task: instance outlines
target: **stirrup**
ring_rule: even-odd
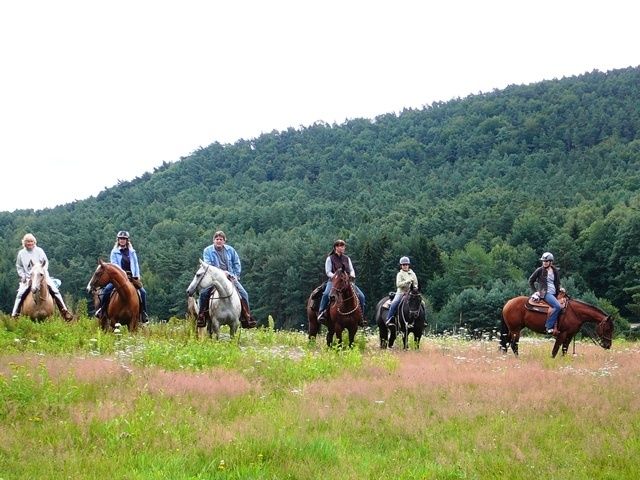
[[[199,328],[203,328],[206,327],[207,323],[206,312],[201,312],[198,314],[196,326]]]

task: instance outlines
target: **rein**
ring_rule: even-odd
[[[409,297],[420,296],[420,294],[418,293],[407,292],[407,296],[403,299],[398,307],[398,312],[407,326],[411,323],[410,320],[418,318],[420,311],[422,307],[422,303],[420,302],[418,307],[416,310],[412,310],[410,307]],[[409,305],[409,309],[408,316],[409,321],[405,318],[405,314],[403,306],[404,306],[405,302]]]
[[[359,307],[359,300],[357,296],[351,283],[349,281],[349,289],[351,292],[351,296],[346,298],[345,300],[343,297],[343,304],[346,300],[350,300],[351,298],[355,298],[355,307],[351,310],[348,312],[342,312],[338,306],[337,310],[340,315],[346,316],[350,315],[356,311]],[[333,287],[332,288],[333,291],[341,292],[341,290],[338,290]]]
[[[202,281],[209,270],[211,266],[208,263],[202,275],[199,279],[197,283],[196,282],[195,290],[198,290]],[[226,296],[220,296],[219,295],[218,300],[231,298],[233,295],[233,290],[232,288],[232,293]],[[213,288],[218,291],[218,294],[220,294],[220,290],[213,285]]]
[[[603,341],[607,340],[612,341],[611,337],[602,336],[598,335],[596,331],[598,326],[602,325],[609,320],[610,316],[606,316],[603,320],[599,321],[592,331],[591,328],[584,328],[586,322],[583,321],[580,327],[580,331],[586,334],[593,343],[598,346],[603,347]],[[572,303],[568,302],[567,307],[569,308]],[[575,348],[575,336],[574,338],[574,350]],[[578,317],[578,315],[575,316]]]

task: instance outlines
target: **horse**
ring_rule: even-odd
[[[558,333],[552,351],[552,358],[556,357],[560,346],[562,346],[562,355],[566,355],[570,342],[585,322],[596,323],[595,335],[590,335],[593,341],[605,349],[610,349],[612,342],[614,327],[612,316],[608,314],[599,308],[582,301],[567,297],[566,306],[558,318]],[[530,297],[524,296],[518,296],[507,301],[502,310],[501,334],[500,349],[506,354],[509,345],[517,357],[518,353],[518,343],[521,329],[525,327],[537,333],[545,333],[545,322],[547,318],[546,308],[526,306]]]
[[[21,309],[22,314],[28,316],[33,320],[43,320],[53,315],[55,308],[55,302],[49,290],[48,281],[48,272],[46,266],[46,261],[36,262],[32,267],[30,275],[30,287],[23,299]]]
[[[308,335],[310,340],[315,339],[320,329],[320,323],[317,319],[318,315],[319,304],[326,285],[326,283],[323,283],[314,289],[309,296],[306,303],[306,311],[308,323]]]
[[[334,275],[331,280],[332,284],[331,294],[332,300],[328,308],[326,319],[326,325],[328,329],[326,338],[328,347],[332,346],[334,334],[336,337],[338,345],[342,345],[342,334],[345,329],[348,331],[349,341],[349,347],[353,346],[358,326],[362,321],[363,317],[361,306],[356,292],[350,280],[349,274],[340,268]],[[315,339],[320,327],[317,317],[317,312],[309,308],[309,302],[312,300],[310,295],[307,305],[307,310],[309,325],[309,339]]]
[[[205,327],[198,327],[198,335],[202,337],[205,331],[210,335],[215,334],[216,339],[219,339],[220,325],[228,325],[230,329],[230,336],[233,338],[240,325],[241,303],[239,293],[233,284],[228,278],[226,273],[221,269],[200,260],[200,265],[191,282],[187,288],[187,294],[190,298],[195,292],[213,286],[214,291],[210,298],[209,305],[209,318]]]
[[[403,348],[408,350],[408,341],[409,333],[413,333],[414,341],[414,348],[419,349],[420,340],[423,334],[426,322],[426,314],[421,294],[418,288],[411,283],[409,290],[400,302],[393,321],[393,325],[389,327],[385,324],[391,299],[387,296],[381,299],[378,303],[375,311],[376,321],[379,330],[380,344],[380,349],[391,348],[396,340],[398,331],[402,334]]]
[[[116,326],[116,324],[127,325],[131,332],[136,331],[140,320],[141,310],[141,303],[138,292],[134,285],[129,279],[126,273],[119,265],[105,262],[99,258],[98,265],[87,286],[87,291],[93,293],[99,288],[105,287],[108,283],[112,283],[114,286],[106,312],[104,312],[100,321],[100,325],[104,331],[113,330]]]

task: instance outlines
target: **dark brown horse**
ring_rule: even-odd
[[[556,356],[561,345],[563,356],[567,353],[570,342],[585,322],[596,324],[595,333],[591,338],[605,349],[611,348],[614,327],[612,317],[597,307],[576,299],[567,299],[566,306],[558,318],[556,341],[552,350],[552,357]],[[515,355],[518,355],[518,343],[521,330],[526,327],[537,333],[545,333],[545,322],[547,318],[546,308],[527,309],[528,296],[520,296],[510,299],[504,306],[502,312],[501,339],[501,350],[506,353],[510,344]]]
[[[355,289],[352,284],[348,273],[340,269],[334,275],[332,279],[331,300],[326,317],[327,335],[327,345],[332,346],[334,334],[335,335],[338,345],[342,345],[342,335],[344,330],[348,330],[349,340],[349,347],[353,345],[359,324],[362,320],[362,309]],[[309,326],[309,335],[310,339],[315,338],[319,330],[319,324],[317,320],[317,313],[307,307]]]
[[[402,336],[404,350],[408,349],[408,342],[409,334],[413,332],[414,340],[414,348],[419,349],[420,341],[424,331],[426,320],[426,315],[421,293],[419,289],[412,283],[408,291],[401,300],[391,325],[387,326],[386,321],[391,299],[387,295],[377,303],[375,316],[377,325],[379,330],[380,348],[392,348],[399,332]]]
[[[117,323],[128,326],[130,331],[136,331],[139,323],[141,310],[140,300],[136,289],[132,282],[128,279],[126,272],[116,264],[109,263],[99,260],[99,264],[89,282],[87,288],[88,292],[92,292],[99,288],[104,288],[108,283],[112,283],[114,287],[106,314],[99,323],[104,330],[114,329]]]

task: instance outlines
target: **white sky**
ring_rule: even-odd
[[[375,116],[496,89],[593,71],[640,65],[639,4],[631,0],[441,0],[225,0],[39,0],[17,1],[0,1],[0,211],[48,208],[93,196],[120,181],[129,180],[217,141],[225,144],[292,127],[307,126],[317,121],[340,124],[348,119]]]

